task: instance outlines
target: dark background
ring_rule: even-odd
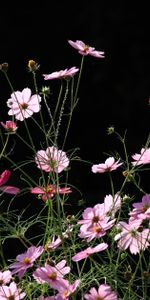
[[[150,94],[150,45],[149,22],[149,8],[138,4],[131,6],[122,4],[118,5],[112,4],[106,1],[82,1],[63,1],[43,2],[38,3],[22,4],[15,6],[2,7],[0,21],[1,40],[0,53],[0,62],[9,62],[9,75],[16,90],[20,90],[31,85],[31,77],[27,70],[27,63],[29,59],[33,59],[39,63],[41,74],[80,65],[81,56],[68,44],[67,40],[81,40],[99,50],[105,51],[105,59],[98,59],[90,56],[86,57],[79,94],[80,100],[74,114],[69,138],[66,147],[71,148],[80,147],[78,154],[83,160],[87,160],[94,164],[102,162],[108,157],[104,154],[113,151],[122,151],[122,147],[117,139],[107,135],[107,127],[113,125],[122,136],[127,129],[127,144],[129,155],[139,151],[145,143],[149,132],[149,109],[148,101]],[[99,195],[105,195],[111,191],[105,175],[92,174],[90,165],[78,163],[73,164],[70,179],[72,184],[81,189],[87,198],[93,197],[95,202],[99,201]],[[2,75],[0,75],[0,90],[1,98],[0,119],[7,119],[7,108],[4,102],[9,98],[10,90]],[[17,157],[24,152],[19,150]],[[120,178],[114,174],[116,181]]]

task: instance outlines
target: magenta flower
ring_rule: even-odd
[[[2,191],[9,194],[14,194],[14,195],[20,192],[20,189],[14,186],[5,185],[5,184],[9,179],[11,175],[11,171],[7,170],[3,171],[0,175],[0,191]]]
[[[40,106],[41,98],[39,95],[35,94],[31,96],[31,91],[29,88],[25,88],[21,91],[23,92],[17,91],[11,94],[11,98],[7,100],[7,106],[11,109],[8,111],[8,115],[14,115],[16,119],[22,121],[26,118],[32,117],[33,113],[36,113],[40,111]]]
[[[136,161],[132,162],[133,167],[134,166],[135,166],[143,164],[149,164],[150,162],[150,148],[143,148],[142,147],[141,152],[140,154],[135,153],[137,154],[132,155],[132,158]]]
[[[110,286],[106,284],[103,284],[99,286],[98,291],[94,287],[90,289],[89,294],[85,294],[84,297],[87,300],[117,300],[118,298],[116,292],[113,291]]]
[[[137,202],[132,204],[134,208],[133,209],[129,214],[130,215],[132,219],[136,219],[138,218],[143,220],[146,219],[150,219],[150,194],[149,194],[142,196],[142,202]]]
[[[101,173],[110,172],[117,169],[118,167],[122,165],[122,163],[119,163],[120,159],[119,158],[116,162],[114,158],[115,157],[110,157],[104,161],[106,162],[104,163],[97,164],[92,166],[92,172],[95,173]]]
[[[100,252],[104,250],[108,247],[108,244],[106,243],[100,243],[100,244],[92,248],[93,247],[88,247],[88,248],[84,250],[79,252],[72,257],[72,260],[75,262],[77,262],[88,257],[94,253]]]
[[[31,193],[33,194],[37,194],[41,196],[41,198],[43,201],[47,201],[49,199],[53,198],[55,194],[63,194],[61,195],[67,194],[72,192],[70,188],[68,187],[63,187],[61,188],[51,184],[49,184],[45,187],[37,187],[31,188]]]
[[[11,299],[15,300],[19,300],[24,298],[26,294],[23,292],[22,291],[20,288],[18,289],[16,284],[17,283],[13,282],[8,286],[4,285],[0,287],[0,299],[3,300],[7,300]]]
[[[64,78],[73,77],[79,70],[78,68],[74,67],[72,67],[72,68],[59,71],[54,72],[50,74],[43,74],[44,78],[44,80],[60,79]]]
[[[39,150],[37,153],[35,157],[35,161],[37,165],[38,168],[43,170],[46,172],[53,172],[51,171],[58,173],[62,172],[65,168],[67,168],[69,164],[69,160],[64,151],[60,150],[59,151],[56,147],[52,146],[47,148],[45,152],[44,150]]]
[[[3,272],[0,271],[0,285],[5,285],[9,283],[11,281],[12,277],[11,271],[7,270]]]
[[[45,282],[49,283],[49,285],[53,288],[58,290],[61,284],[62,286],[63,284],[65,279],[63,277],[70,272],[70,267],[65,267],[66,262],[64,259],[54,266],[52,266],[46,263],[45,262],[45,267],[39,267],[33,272],[33,276],[36,281],[41,284],[42,284]]]
[[[115,241],[119,240],[117,245],[119,249],[126,250],[128,247],[132,254],[136,254],[140,252],[140,250],[145,250],[149,245],[148,238],[149,240],[150,231],[149,229],[145,229],[141,230],[141,226],[142,220],[140,219],[136,219],[138,220],[129,220],[129,223],[123,222],[118,222],[120,223],[116,226],[122,231],[116,235],[114,239],[115,239]]]
[[[68,42],[73,48],[77,49],[80,54],[84,56],[89,55],[99,58],[104,58],[104,52],[100,51],[96,51],[95,48],[91,47],[88,45],[87,45],[83,42],[79,40],[76,40],[75,42],[71,40],[68,40]]]
[[[32,267],[35,260],[43,253],[44,249],[44,247],[42,246],[37,247],[33,246],[31,246],[27,251],[22,254],[18,255],[16,258],[16,262],[15,262],[10,265],[10,267],[12,270],[12,274],[17,274],[20,279],[21,279],[28,268]]]
[[[16,131],[18,127],[17,127],[15,122],[11,121],[6,121],[6,123],[2,122],[0,122],[1,124],[8,132],[12,132],[12,133],[16,132]]]

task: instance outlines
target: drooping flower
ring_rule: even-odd
[[[21,292],[23,291],[19,288],[18,290],[16,283],[15,282],[11,282],[9,286],[4,285],[0,287],[0,299],[3,300],[9,300],[13,299],[14,300],[18,300],[22,299],[26,296],[25,292]]]
[[[132,165],[135,166],[143,164],[149,164],[150,162],[150,148],[142,148],[140,154],[137,154],[137,153],[133,155],[132,156],[132,157],[135,161],[132,162]]]
[[[52,146],[47,148],[46,151],[42,150],[39,150],[36,155],[35,157],[35,161],[37,165],[38,168],[41,169],[46,172],[53,172],[51,171],[58,173],[62,172],[65,168],[67,168],[69,164],[69,160],[64,151],[60,150],[59,151],[56,147]]]
[[[28,268],[32,267],[35,260],[43,253],[44,249],[44,247],[42,246],[37,247],[35,246],[30,246],[27,251],[21,254],[17,255],[16,260],[17,261],[13,263],[9,266],[12,270],[12,274],[17,274],[20,279],[21,279]]]
[[[95,173],[101,173],[110,172],[115,170],[120,166],[123,164],[118,162],[121,160],[119,158],[116,162],[114,158],[115,157],[110,157],[104,161],[106,162],[104,163],[96,164],[92,166],[92,172]]]
[[[56,300],[67,300],[71,299],[69,298],[71,294],[73,294],[76,290],[80,283],[80,280],[77,279],[73,284],[70,284],[68,280],[64,280],[62,284],[59,286],[58,287],[58,294],[56,296]]]
[[[48,201],[46,200],[53,198],[55,194],[63,194],[61,195],[67,194],[72,192],[70,188],[68,187],[58,187],[54,185],[50,184],[49,184],[45,187],[37,187],[31,188],[31,192],[32,194],[36,194],[40,195],[42,200],[44,201]]]
[[[7,170],[3,171],[0,175],[0,191],[2,191],[9,194],[14,194],[14,195],[20,192],[20,189],[19,188],[14,186],[6,185],[5,184],[9,179],[11,175],[11,171]]]
[[[65,78],[72,77],[79,71],[79,69],[75,67],[72,67],[72,68],[59,71],[54,72],[50,74],[43,74],[44,78],[44,80],[48,80],[59,79]]]
[[[2,122],[0,122],[3,127],[9,132],[13,132],[12,133],[16,132],[16,131],[18,127],[17,127],[15,122],[8,120],[10,121],[6,121],[6,123]]]
[[[74,262],[78,262],[79,261],[86,258],[95,253],[100,252],[104,250],[108,247],[108,244],[106,243],[100,243],[100,244],[92,248],[93,247],[88,247],[88,248],[84,250],[79,252],[72,257],[72,259]]]
[[[73,48],[77,49],[80,54],[84,56],[89,55],[99,58],[104,58],[104,52],[102,51],[96,51],[95,48],[90,46],[79,40],[76,40],[75,42],[71,40],[68,40],[68,42]]]
[[[150,219],[150,194],[147,194],[142,197],[142,201],[140,202],[136,202],[131,205],[134,207],[130,213],[128,214],[130,215],[132,219],[136,219],[138,218],[143,220],[146,219]]]
[[[34,94],[35,95],[31,95],[31,91],[29,88],[25,88],[21,91],[23,92],[18,91],[14,92],[11,94],[11,98],[7,100],[7,106],[11,109],[8,111],[8,115],[14,115],[16,119],[22,121],[26,118],[32,117],[33,113],[36,113],[40,111],[40,105],[41,99],[40,95]]]
[[[116,240],[114,241],[118,241],[118,244],[117,245],[119,249],[126,250],[128,247],[132,254],[136,254],[140,252],[141,250],[145,250],[149,245],[148,238],[149,240],[150,235],[150,231],[149,229],[145,229],[141,230],[141,226],[142,220],[140,219],[137,219],[133,220],[129,220],[129,223],[123,222],[123,221],[118,223],[117,226],[120,231],[121,229],[121,232],[116,235],[114,239]]]
[[[113,291],[109,285],[105,284],[101,284],[98,289],[98,292],[94,287],[90,289],[89,294],[85,294],[84,297],[87,300],[118,300],[118,298],[116,292]]]
[[[7,284],[11,281],[12,277],[11,271],[9,270],[7,270],[3,272],[0,271],[0,287],[2,285],[6,285]]]

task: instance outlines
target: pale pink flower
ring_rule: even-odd
[[[24,298],[26,294],[23,292],[22,291],[20,288],[18,289],[16,284],[17,283],[13,282],[8,286],[4,285],[0,287],[0,299],[3,300],[8,300],[12,299],[15,300],[19,300]]]
[[[70,284],[68,280],[64,280],[62,284],[59,286],[58,287],[58,292],[59,292],[56,296],[56,300],[66,300],[64,299],[68,300],[70,295],[74,293],[79,285],[80,284],[80,280],[77,279],[73,284]]]
[[[55,237],[53,237],[51,242],[47,243],[45,247],[47,251],[48,250],[53,250],[57,248],[61,245],[62,241],[60,237],[58,236],[55,240]]]
[[[110,217],[105,217],[105,219],[100,222],[96,224],[96,223],[91,226],[92,227],[87,227],[87,225],[82,225],[80,229],[79,237],[82,238],[87,239],[87,242],[89,242],[95,238],[99,238],[105,235],[106,235],[107,230],[108,230],[114,225],[115,219],[109,221]]]
[[[35,157],[35,161],[37,165],[38,168],[41,169],[46,172],[53,172],[51,171],[58,173],[62,172],[63,170],[67,168],[69,164],[69,160],[64,151],[60,150],[59,151],[56,147],[52,146],[47,148],[46,151],[42,150],[39,150],[36,155]]]
[[[7,100],[7,106],[11,109],[8,111],[8,115],[14,115],[16,119],[22,121],[26,118],[32,117],[33,113],[36,113],[40,111],[40,107],[41,97],[38,95],[37,94],[31,95],[31,91],[29,88],[25,88],[21,91],[23,92],[18,91],[14,92],[11,94],[11,98]]]
[[[17,255],[16,260],[17,261],[13,263],[8,267],[12,269],[12,274],[17,274],[20,279],[21,279],[28,268],[32,267],[35,260],[43,253],[44,249],[44,247],[43,246],[35,247],[37,246],[32,246],[28,248],[27,251],[21,254]]]
[[[14,186],[6,185],[5,184],[9,179],[11,175],[11,171],[7,170],[3,171],[0,175],[0,191],[2,191],[9,194],[14,194],[14,195],[20,192],[20,189],[19,188]]]
[[[86,208],[83,212],[82,215],[83,219],[78,221],[78,224],[81,224],[86,225],[87,229],[88,228],[94,225],[100,225],[101,221],[106,217],[106,214],[104,208],[104,204],[96,204],[93,208],[91,207]]]
[[[58,187],[54,185],[50,184],[49,184],[45,187],[35,187],[30,189],[32,190],[30,190],[32,194],[36,194],[40,195],[42,200],[44,201],[48,201],[46,200],[53,198],[55,194],[62,194],[62,195],[71,193],[72,192],[70,188],[68,187]]]
[[[76,40],[75,42],[71,40],[68,40],[68,42],[73,48],[77,49],[80,54],[84,56],[89,55],[99,58],[104,58],[104,52],[102,51],[96,51],[94,47],[91,47],[83,42],[79,40]]]
[[[115,170],[120,166],[123,164],[118,162],[121,160],[119,158],[116,162],[114,158],[115,157],[110,157],[104,161],[106,162],[104,163],[96,164],[92,166],[92,172],[95,173],[101,173],[110,172]]]
[[[44,80],[60,79],[64,78],[73,77],[79,70],[78,68],[74,67],[72,67],[72,68],[59,71],[54,72],[50,74],[43,74],[44,78]]]
[[[135,166],[143,164],[149,164],[150,162],[150,148],[142,148],[140,154],[137,154],[137,153],[133,155],[132,154],[132,158],[136,161],[132,162],[133,167],[134,166]]]
[[[136,219],[138,218],[143,220],[146,219],[150,219],[150,194],[147,194],[142,197],[142,201],[140,202],[136,202],[132,204],[134,208],[133,209],[129,214],[131,217],[132,218]]]
[[[0,271],[0,285],[4,285],[8,284],[11,280],[12,279],[12,275],[10,270],[7,270],[3,272]]]
[[[115,194],[113,198],[113,196],[109,194],[110,195],[106,195],[104,199],[104,209],[106,214],[112,216],[110,217],[114,217],[116,212],[121,208],[121,198],[119,194]]]
[[[118,298],[116,292],[113,291],[109,285],[105,284],[101,284],[98,289],[98,292],[94,287],[90,289],[89,294],[85,294],[84,297],[87,300],[118,300]]]
[[[6,123],[2,122],[0,122],[3,127],[9,132],[13,132],[12,133],[16,132],[16,131],[18,127],[17,127],[15,122],[8,120],[10,121],[6,121]]]
[[[39,267],[33,272],[33,276],[36,281],[41,284],[42,284],[45,282],[49,283],[49,285],[53,288],[58,290],[59,286],[62,285],[65,279],[63,277],[70,272],[70,267],[65,267],[66,261],[67,260],[62,260],[54,266],[48,265],[50,264],[45,263],[45,267]]]
[[[141,231],[141,226],[142,220],[140,219],[136,219],[138,220],[129,220],[129,223],[123,222],[119,222],[119,224],[117,224],[117,226],[121,232],[116,235],[114,239],[115,239],[115,241],[119,240],[117,245],[119,249],[126,250],[128,247],[132,254],[136,254],[140,252],[140,250],[145,250],[149,245],[148,238],[149,240],[150,231],[149,229],[145,229]],[[137,230],[140,229],[139,231]]]
[[[72,257],[72,259],[74,262],[78,262],[79,261],[86,258],[95,253],[100,252],[104,250],[108,247],[108,244],[106,243],[100,243],[100,244],[92,248],[93,247],[88,247],[88,248],[84,250],[79,252]]]

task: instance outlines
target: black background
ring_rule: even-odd
[[[67,143],[67,148],[79,147],[79,156],[83,159],[95,163],[103,162],[107,158],[104,152],[116,151],[122,151],[119,141],[106,133],[108,127],[113,125],[122,136],[127,129],[127,144],[130,155],[139,151],[145,143],[149,132],[149,110],[148,101],[150,94],[150,45],[149,22],[149,9],[145,5],[137,4],[130,7],[122,3],[118,5],[112,4],[106,1],[80,1],[80,4],[76,1],[40,1],[36,4],[21,3],[14,6],[10,4],[2,8],[0,20],[1,42],[0,50],[1,56],[1,62],[9,62],[9,75],[16,90],[21,90],[25,87],[31,87],[31,77],[27,70],[27,63],[29,59],[33,59],[39,63],[41,74],[80,65],[81,56],[68,44],[67,40],[82,40],[86,43],[105,53],[105,59],[98,59],[90,56],[86,57],[79,94],[80,100],[74,114],[69,139]],[[103,195],[111,191],[105,175],[92,174],[90,165],[76,163],[72,168],[71,182],[81,189],[87,197]],[[10,90],[2,75],[0,75],[0,93],[1,100],[0,115],[1,120],[7,119],[7,108],[4,102],[9,98]],[[19,150],[17,157],[24,152]],[[114,174],[117,182],[119,176]],[[100,201],[95,198],[95,202]]]

